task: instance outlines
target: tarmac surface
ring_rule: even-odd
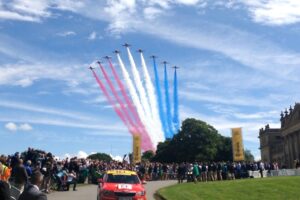
[[[58,192],[53,192],[47,195],[48,196],[48,200],[96,200],[97,190],[97,185],[82,185],[77,188],[77,191],[73,191],[71,186],[70,191]],[[170,181],[152,181],[145,184],[146,192],[147,196],[147,200],[154,200],[153,196],[156,191],[161,188],[169,186],[177,183],[177,181],[172,180]]]

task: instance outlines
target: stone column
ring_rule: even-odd
[[[284,144],[283,148],[284,154],[284,163],[281,163],[286,166],[287,166],[289,162],[289,158],[288,145],[288,140],[287,136],[284,136]]]
[[[288,142],[289,156],[288,168],[292,168],[293,158],[292,142],[292,140],[291,133],[289,133],[288,136]]]
[[[294,152],[295,150],[294,158],[295,160],[299,158],[298,156],[299,154],[298,146],[299,148],[298,143],[298,132],[295,132],[293,138],[294,142],[293,140],[294,144]]]
[[[296,154],[297,156],[296,151],[295,141],[296,142],[295,132],[293,132],[291,136],[292,144],[292,156],[293,154],[292,159],[293,157],[292,162],[292,169],[294,166],[294,161],[296,158]]]
[[[299,150],[300,146],[300,140],[299,142],[300,138],[300,131],[297,131],[296,135],[297,137],[296,136],[297,144],[296,148],[298,153],[297,155],[297,159],[300,159],[300,148]]]

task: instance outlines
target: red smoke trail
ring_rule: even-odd
[[[137,122],[138,126],[145,137],[149,138],[150,141],[150,139],[149,134],[148,134],[144,125],[141,121],[141,120],[131,100],[128,96],[126,92],[125,86],[123,84],[110,59],[107,59],[109,63],[109,65],[113,73],[114,77],[117,81],[118,85],[121,90],[121,92],[129,109],[133,116],[135,121]]]
[[[100,62],[97,62],[102,72],[102,73],[112,92],[112,93],[119,104],[124,115],[127,120],[132,128],[133,128],[136,134],[138,133],[137,127],[136,127],[129,114],[126,108],[126,107],[123,102],[120,98],[113,84],[107,74],[105,69],[104,68],[101,64]]]
[[[103,84],[93,69],[91,69],[92,72],[100,88],[111,105],[113,106],[114,110],[122,121],[125,124],[129,131],[132,135],[136,134],[137,133],[133,131],[130,126],[127,122],[122,113],[120,109],[121,108],[118,108],[116,103],[111,97]],[[153,149],[151,142],[146,142],[150,140],[146,140],[142,138],[142,149],[145,150]]]
[[[93,69],[92,71],[94,76],[100,88],[109,102],[113,107],[115,111],[120,118],[129,130],[131,132],[132,132],[131,128],[124,117],[120,109],[120,108],[117,107],[116,103],[111,97],[107,91],[105,87]]]
[[[127,104],[129,109],[133,116],[135,121],[138,125],[138,129],[144,139],[141,139],[146,141],[152,144],[151,140],[148,133],[145,128],[145,127],[141,121],[139,116],[138,115],[136,110],[131,100],[128,96],[126,92],[125,86],[124,86],[115,69],[115,68],[112,63],[110,59],[108,57],[108,61],[114,77],[117,82],[118,85],[125,100],[126,104]],[[154,150],[152,147],[151,150]]]
[[[109,64],[112,71],[115,79],[116,79],[118,85],[121,90],[121,92],[131,112],[132,113],[135,120],[141,128],[145,131],[146,131],[144,125],[142,124],[140,119],[134,106],[133,105],[132,101],[131,101],[126,92],[126,90],[116,71],[110,59],[108,59]]]

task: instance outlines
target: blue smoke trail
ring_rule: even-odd
[[[167,139],[168,133],[169,132],[167,127],[165,115],[163,107],[163,102],[162,97],[160,83],[157,68],[155,60],[155,57],[153,57],[153,63],[155,78],[155,86],[157,94],[158,103],[159,107],[159,113],[160,119],[162,123],[164,134]]]
[[[177,71],[175,67],[174,76],[174,84],[173,99],[174,107],[173,120],[175,131],[175,133],[179,133],[178,132],[180,128],[179,119],[179,115],[178,106],[179,108],[178,101],[178,94],[177,77]]]
[[[172,137],[174,134],[172,124],[171,106],[170,102],[169,91],[169,86],[167,72],[166,61],[164,64],[164,78],[165,94],[166,111],[167,123],[169,131],[168,137],[166,138],[172,138]]]

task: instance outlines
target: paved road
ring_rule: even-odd
[[[145,185],[147,197],[147,200],[154,200],[154,197],[153,196],[156,191],[161,188],[166,187],[170,185],[176,184],[178,182],[176,181],[173,180],[169,181],[155,181],[149,182]]]
[[[74,192],[70,188],[70,191],[66,192],[54,192],[48,195],[48,200],[96,200],[96,196],[97,186],[95,185],[85,185],[78,187],[78,190]],[[154,182],[149,182],[145,185],[147,196],[147,200],[154,200],[153,195],[158,189],[171,185],[176,183],[176,181],[152,181]]]

